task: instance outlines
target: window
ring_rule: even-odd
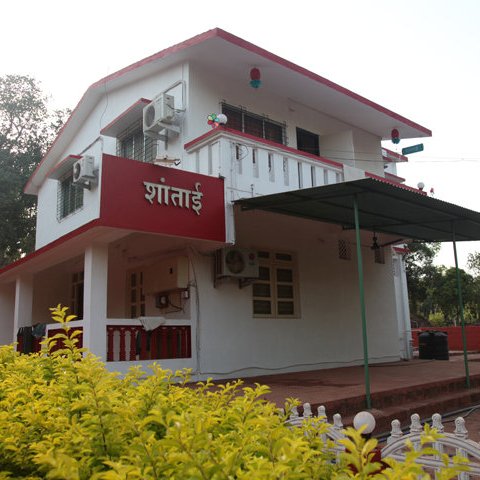
[[[84,190],[82,186],[73,183],[73,178],[72,174],[70,174],[59,181],[57,196],[57,219],[60,220],[82,208],[83,206],[83,200]]]
[[[351,245],[346,240],[340,239],[338,242],[338,251],[339,259],[348,260],[352,259],[351,258]]]
[[[127,317],[132,318],[137,318],[140,316],[145,316],[145,296],[143,290],[143,271],[139,270],[130,270],[127,275]]]
[[[84,288],[84,272],[77,272],[72,274],[71,289],[71,313],[77,316],[77,319],[83,319],[83,310]]]
[[[259,278],[255,280],[252,287],[253,297],[253,314],[257,317],[264,317],[289,318],[298,317],[298,303],[296,266],[296,262],[292,254],[288,253],[278,253],[262,251],[258,252],[259,264]]]
[[[297,141],[297,149],[306,152],[316,155],[320,155],[319,144],[319,136],[316,134],[307,131],[297,127],[296,129]]]
[[[256,137],[265,139],[277,143],[285,145],[286,143],[286,131],[285,124],[271,120],[264,116],[252,113],[240,108],[223,103],[222,104],[222,113],[226,115],[228,119],[227,126],[229,128],[249,134]]]
[[[143,134],[142,120],[139,120],[132,125],[118,136],[117,141],[117,156],[144,162],[152,162],[155,160],[157,153],[157,144],[156,140]]]

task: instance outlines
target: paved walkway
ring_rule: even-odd
[[[353,415],[364,408],[365,384],[364,370],[363,366],[339,368],[244,378],[245,385],[251,386],[255,383],[268,385],[272,391],[266,396],[280,407],[284,405],[285,399],[290,397],[297,398],[302,404],[306,402],[316,405],[340,402],[348,406],[349,415]],[[371,393],[391,393],[395,405],[395,396],[401,391],[410,391],[424,385],[457,380],[462,385],[465,378],[465,369],[463,355],[450,355],[450,361],[428,360],[415,360],[373,365],[369,366]],[[445,419],[445,431],[454,431],[453,420],[458,416],[467,415],[466,424],[471,440],[480,441],[480,409],[476,409],[468,415],[468,410]],[[471,379],[480,378],[480,354],[469,354],[469,369]],[[428,397],[404,406],[409,415],[416,413],[415,409],[429,403]],[[377,424],[385,411],[376,410],[374,400],[372,412],[377,419]],[[362,395],[361,406],[352,408],[351,400]],[[387,429],[387,425],[376,425],[382,430],[375,432],[379,434]],[[327,409],[327,414],[330,420],[334,412]],[[451,408],[447,411],[438,411],[444,415],[455,409]],[[472,402],[470,406],[476,406],[478,402]],[[402,426],[409,425],[403,419]],[[432,403],[439,398],[430,398]]]
[[[301,403],[321,404],[334,400],[338,400],[365,394],[365,379],[363,366],[347,367],[253,377],[244,379],[247,386],[258,383],[270,386],[272,392],[266,397],[281,407],[287,397],[291,397],[299,399]],[[463,355],[452,355],[449,361],[415,359],[410,361],[404,361],[385,364],[375,364],[369,366],[371,393],[383,392],[452,379],[465,378],[465,372]],[[480,354],[470,354],[469,359],[469,365],[470,375],[480,375]]]

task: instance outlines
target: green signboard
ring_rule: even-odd
[[[424,146],[423,144],[419,144],[417,145],[416,145],[408,147],[402,149],[402,155],[407,155],[413,153],[420,152],[424,150]]]

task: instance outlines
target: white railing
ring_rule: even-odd
[[[468,471],[460,472],[457,477],[459,480],[480,479],[480,444],[468,438],[468,432],[466,428],[464,418],[458,416],[455,420],[455,430],[450,433],[446,432],[443,424],[441,415],[437,413],[432,416],[431,427],[442,435],[432,443],[428,445],[434,448],[439,454],[435,456],[429,455],[423,455],[417,458],[416,462],[422,466],[426,472],[436,475],[439,470],[445,467],[445,455],[448,456],[449,467],[455,465],[454,456],[460,456],[467,460]],[[417,451],[421,450],[421,440],[424,430],[418,414],[412,414],[409,433],[404,434],[398,420],[391,421],[392,429],[384,447],[380,449],[382,458],[390,458],[400,461],[405,461],[407,453],[412,446]],[[345,449],[338,441],[345,438],[341,415],[335,413],[323,440],[329,439],[336,443],[335,449],[337,456]],[[303,406],[303,416],[299,415],[297,407],[293,408],[287,423],[293,426],[301,426],[304,421],[312,417],[311,405],[306,402]],[[328,423],[325,407],[321,405],[316,412],[323,422]]]
[[[180,168],[194,172],[212,176],[222,176],[226,178],[226,186],[233,194],[233,199],[249,196],[261,195],[337,183],[343,181],[343,166],[339,163],[306,154],[288,147],[258,140],[228,131],[220,131],[214,135],[208,136],[204,141],[200,141],[187,149]]]

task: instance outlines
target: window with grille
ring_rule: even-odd
[[[346,240],[340,239],[338,242],[338,251],[339,259],[348,260],[352,259],[351,258],[351,245]]]
[[[71,313],[77,316],[77,319],[83,319],[84,282],[84,271],[73,273],[71,283]]]
[[[152,162],[155,160],[157,153],[157,143],[155,139],[144,135],[142,120],[140,119],[120,134],[117,139],[117,156],[134,160],[145,162]]]
[[[267,117],[249,112],[241,108],[222,103],[222,113],[227,116],[227,127],[245,133],[277,143],[286,145],[286,124],[271,120]]]
[[[72,174],[68,175],[59,181],[57,195],[57,219],[60,220],[75,212],[83,207],[83,199],[84,191],[83,187],[74,183]]]
[[[271,252],[262,251],[258,252],[259,264],[259,278],[255,280],[252,287],[253,297],[253,314],[257,317],[293,318],[299,316],[297,270],[295,259],[293,255],[289,253]]]
[[[130,270],[127,275],[127,317],[132,318],[137,318],[141,316],[145,316],[145,296],[143,290],[143,271],[139,270]]]

